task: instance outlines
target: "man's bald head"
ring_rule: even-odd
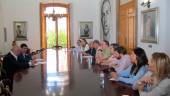
[[[21,52],[21,48],[17,45],[13,46],[11,50],[14,54],[18,56]]]

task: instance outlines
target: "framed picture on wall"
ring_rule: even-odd
[[[158,8],[153,8],[146,10],[142,11],[142,37],[141,41],[147,43],[158,43],[158,37],[159,23],[159,12]]]
[[[93,22],[91,21],[82,21],[84,22],[80,22],[80,38],[92,39],[93,37]]]
[[[27,40],[27,22],[25,21],[15,21],[13,22],[14,30],[14,38],[16,41],[20,41]]]

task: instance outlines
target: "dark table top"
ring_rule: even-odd
[[[15,78],[13,88],[13,96],[120,96],[124,95],[137,96],[133,94],[135,93],[134,92],[129,85],[126,85],[119,82],[109,81],[106,75],[105,76],[104,81],[104,85],[101,86],[101,78],[99,74],[102,67],[97,65],[93,66],[89,64],[87,63],[89,62],[82,63],[81,64],[74,53],[73,55],[71,51],[67,51],[69,52],[65,52],[67,58],[62,57],[61,55],[57,55],[57,60],[62,62],[57,62],[57,64],[64,62],[66,59],[68,67],[67,65],[66,69],[68,70],[52,72],[48,72],[46,66],[51,63],[46,62],[48,63],[44,65],[39,65],[33,68],[28,69],[22,71],[15,74]],[[59,59],[63,58],[62,59],[62,60]]]

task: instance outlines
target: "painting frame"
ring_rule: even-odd
[[[80,21],[79,26],[80,30],[79,28],[80,32],[79,31],[80,35],[79,33],[80,37],[80,38],[91,39],[93,39],[93,22],[91,21]]]
[[[105,40],[110,41],[111,39],[112,29],[113,31],[112,27],[113,25],[112,24],[114,23],[111,22],[113,18],[112,17],[113,13],[112,12],[112,6],[111,6],[113,2],[111,1],[113,0],[101,0],[100,11],[100,22],[101,20],[100,25],[100,36],[101,40]]]
[[[14,32],[14,40],[17,41],[23,41],[27,40],[27,22],[25,21],[15,21],[13,22]]]
[[[142,31],[141,29],[142,33],[142,37],[141,42],[148,43],[153,43],[157,44],[158,42],[158,36],[159,32],[158,34],[159,28],[159,8],[157,7],[155,8],[151,8],[147,10],[145,10],[141,12],[142,14],[142,24],[141,22],[142,26]]]

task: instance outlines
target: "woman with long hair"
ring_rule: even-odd
[[[138,48],[135,48],[132,52],[130,56],[131,60],[131,62],[132,64],[126,69],[120,72],[121,73],[112,72],[112,77],[116,79],[117,81],[121,81],[128,84],[132,84],[132,85],[138,80],[147,72],[148,64],[148,60],[144,50],[142,48],[136,47]]]
[[[85,52],[85,51],[89,50],[89,46],[85,38],[80,38],[80,43],[81,51]]]
[[[169,92],[170,86],[170,59],[165,53],[155,52],[157,53],[153,53],[151,59],[149,61],[149,72],[150,72],[153,74],[149,76],[145,76],[140,79],[137,83],[137,89],[138,89],[141,96],[170,96],[170,90]]]

